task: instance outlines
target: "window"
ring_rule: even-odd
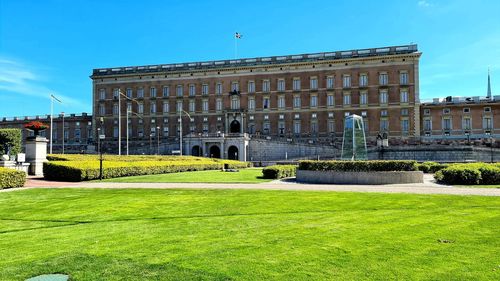
[[[99,92],[99,98],[100,100],[104,100],[106,95],[105,89],[100,89]]]
[[[403,103],[408,103],[409,101],[408,95],[408,91],[406,90],[402,90],[400,94],[400,102]]]
[[[311,133],[313,133],[313,134],[318,132],[318,125],[317,121],[313,121],[312,123],[311,121]]]
[[[270,129],[270,124],[271,123],[267,122],[263,124],[263,131],[264,131],[263,133],[267,135],[268,133],[269,135]]]
[[[189,87],[189,96],[195,96],[196,94],[196,89],[194,84],[190,84]]]
[[[408,133],[409,129],[409,121],[408,119],[405,119],[401,120],[401,129],[403,133]]]
[[[253,98],[249,98],[248,103],[248,110],[252,110],[251,111],[255,110],[255,99]]]
[[[301,100],[300,96],[294,96],[293,100],[293,104],[294,108],[300,108],[301,106]]]
[[[284,109],[285,107],[285,96],[279,96],[278,99],[278,108],[280,109]]]
[[[334,113],[333,112],[329,112],[328,114],[328,118],[334,118]]]
[[[283,120],[285,116],[284,114],[280,114],[279,117],[280,120]]]
[[[424,115],[430,115],[430,109],[424,109]]]
[[[262,91],[265,92],[269,92],[270,90],[270,81],[268,80],[263,80],[262,85]]]
[[[335,122],[330,120],[329,122],[328,120],[328,132],[330,133],[334,133],[335,131]]]
[[[317,103],[318,97],[314,95],[310,97],[310,107],[317,107]]]
[[[351,97],[349,93],[344,93],[343,100],[343,104],[346,105],[350,105],[351,103]]]
[[[381,119],[380,122],[380,131],[385,132],[383,131],[388,131],[388,129],[389,123],[387,119]]]
[[[295,121],[294,124],[294,133],[296,134],[300,134],[301,132],[301,125],[300,121]]]
[[[240,98],[237,96],[233,96],[231,99],[231,109],[235,110],[240,108]]]
[[[119,110],[118,105],[119,104],[113,104],[113,115],[117,115]]]
[[[132,98],[132,89],[131,88],[127,88],[126,91],[126,95],[128,98]]]
[[[310,79],[310,90],[317,90],[318,88],[318,79],[314,77]]]
[[[387,110],[381,110],[380,113],[381,116],[387,116],[388,114]]]
[[[381,91],[380,94],[379,101],[380,99],[380,104],[387,104],[388,102],[388,95],[387,91]]]
[[[444,108],[443,110],[443,114],[450,114],[450,112],[451,112],[449,108]]]
[[[326,83],[326,88],[329,89],[333,89],[334,87],[334,76],[327,76]]]
[[[155,98],[157,95],[156,89],[155,87],[151,87],[150,90],[150,96],[151,98]]]
[[[232,92],[237,91],[239,91],[239,83],[237,82],[232,82],[231,85],[231,90]]]
[[[222,100],[223,99],[220,98],[216,99],[216,109],[217,111],[221,111],[222,109]]]
[[[202,111],[204,112],[208,112],[209,108],[209,103],[207,99],[204,99],[202,102]]]
[[[279,122],[278,126],[279,128],[279,134],[281,135],[285,134],[285,123],[283,122]]]
[[[249,81],[248,84],[248,93],[255,93],[255,82],[253,81]]]
[[[75,129],[74,134],[75,143],[76,142],[80,142],[81,134],[81,129]]]
[[[401,108],[401,115],[404,116],[408,116],[409,114],[409,112],[407,108],[403,108],[402,110]]]
[[[401,72],[400,75],[400,84],[403,85],[407,85],[408,83],[408,73],[406,72]]]
[[[216,86],[216,93],[217,95],[221,95],[223,91],[222,83],[217,83]]]
[[[203,84],[202,87],[202,95],[208,95],[209,93],[209,88],[208,84]]]
[[[281,92],[285,91],[285,80],[283,79],[279,79],[277,83],[277,90]]]
[[[104,114],[105,116],[105,108],[104,104],[99,104],[99,115],[103,116]]]
[[[350,88],[351,86],[351,76],[349,75],[343,75],[343,87],[346,88]]]
[[[154,102],[150,104],[150,109],[151,113],[156,113],[156,103]]]
[[[491,112],[491,107],[484,107],[484,112]]]
[[[265,114],[267,115],[264,115],[264,119],[267,120],[269,120],[269,115]]]
[[[300,113],[299,115],[298,113],[294,115],[295,120],[296,119],[300,119]]]
[[[360,105],[367,105],[368,103],[368,96],[367,92],[361,92],[360,95]]]
[[[330,95],[332,94],[328,95],[327,96],[327,106],[334,106],[335,102],[334,104],[334,95]]]
[[[195,100],[189,100],[189,111],[191,112],[195,112]]]
[[[131,102],[127,102],[127,113],[132,112],[132,103]]]
[[[113,89],[113,99],[118,99],[119,97],[120,90],[117,88],[118,89]]]
[[[183,102],[181,101],[177,101],[176,106],[177,112],[181,112],[183,109]]]
[[[140,103],[138,103],[138,112],[139,114],[143,114],[144,112],[144,106],[142,102]]]
[[[463,117],[463,121],[462,126],[464,130],[470,130],[471,128],[471,119],[469,117],[465,117],[464,119]]]
[[[263,108],[265,109],[269,109],[270,107],[270,101],[269,97],[264,97],[263,100]]]
[[[367,87],[368,83],[368,78],[367,74],[360,74],[359,81],[359,86],[362,87]]]
[[[168,97],[170,94],[169,86],[164,86],[163,89],[163,97]]]
[[[379,76],[379,84],[382,85],[387,85],[388,83],[388,74],[386,73],[380,73]]]
[[[470,113],[470,108],[463,108],[463,113]]]
[[[293,81],[293,90],[296,91],[300,91],[301,87],[301,83],[300,78],[294,78]]]
[[[168,113],[169,111],[169,104],[168,102],[164,102],[163,105],[163,111],[164,113]]]
[[[492,128],[492,118],[490,117],[484,117],[483,120],[483,129],[491,130]]]
[[[443,120],[443,129],[446,130],[451,130],[451,120],[450,118],[446,118],[444,119]]]
[[[311,116],[312,119],[316,119],[317,117],[317,113],[312,113]]]
[[[168,136],[169,134],[169,128],[167,127],[163,127],[163,134],[164,136]]]
[[[424,122],[424,130],[427,131],[431,131],[432,129],[432,123],[430,119],[425,119]]]
[[[137,93],[137,97],[139,98],[143,98],[144,96],[144,90],[141,86],[141,88],[138,88]]]
[[[183,85],[177,85],[176,90],[176,94],[178,97],[182,97],[183,95]]]

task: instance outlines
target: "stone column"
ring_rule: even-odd
[[[48,161],[46,158],[47,154],[47,144],[48,140],[44,137],[37,136],[35,137],[31,137],[27,138],[26,143],[26,162],[30,163],[28,174],[30,175],[43,176],[43,163]]]

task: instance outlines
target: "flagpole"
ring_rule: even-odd
[[[234,58],[236,61],[237,57],[237,41],[238,39],[236,35],[237,34],[236,32],[234,36],[235,52]]]

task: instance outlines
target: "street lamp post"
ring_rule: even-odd
[[[181,109],[179,109],[179,128],[180,136],[179,140],[180,150],[180,156],[184,155],[183,154],[182,141],[183,136],[182,129],[182,113],[185,113],[191,120],[191,116],[185,111]]]
[[[490,162],[493,163],[494,159],[493,148],[495,139],[494,141],[494,139],[491,135],[490,138]]]
[[[150,133],[149,136],[149,154],[152,155],[152,135],[154,134]]]
[[[157,131],[157,155],[160,155],[160,127],[158,126],[156,127]]]
[[[51,105],[50,122],[50,139],[49,137],[50,143],[49,148],[49,153],[52,154],[53,134],[53,103],[54,99],[60,103],[62,103],[61,101],[52,94],[50,95],[51,101]]]
[[[64,154],[65,144],[65,135],[64,118],[64,114],[66,113],[62,112],[61,111],[62,121],[62,154]]]
[[[121,89],[118,89],[118,155],[121,155],[121,98],[122,92],[121,94]]]
[[[100,158],[100,170],[99,179],[102,180],[103,174],[103,158],[102,143],[101,139],[104,140],[105,136],[102,130],[102,127],[104,122],[104,118],[102,117],[100,117],[100,128],[98,128],[98,142]],[[102,135],[101,133],[102,131]]]

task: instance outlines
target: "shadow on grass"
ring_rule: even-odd
[[[68,274],[71,280],[91,280],[95,281],[100,280],[233,280],[222,274],[215,273],[178,266],[172,263],[158,264],[153,264],[143,263],[130,259],[126,259],[108,256],[98,256],[81,253],[59,256],[23,264],[14,268],[5,268],[0,271],[0,280],[24,280],[31,277],[43,274]]]

